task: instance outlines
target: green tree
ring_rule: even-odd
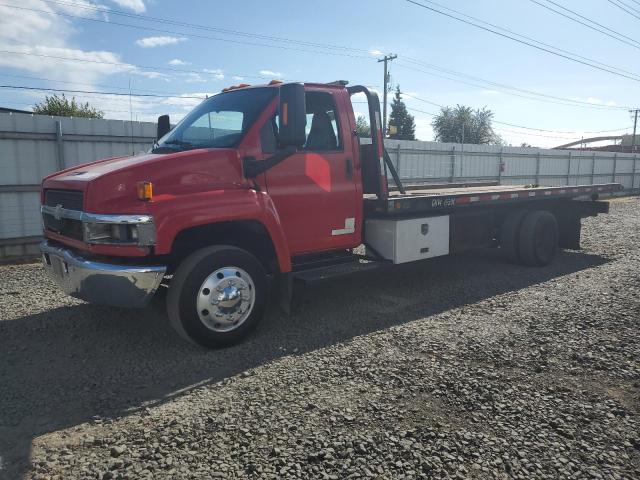
[[[396,139],[415,140],[415,121],[413,116],[408,113],[407,108],[402,99],[399,85],[397,85],[396,92],[391,104],[391,111],[388,124],[390,133],[392,131],[391,126],[395,127],[396,131],[388,136],[389,138]]]
[[[481,109],[474,110],[470,107],[458,105],[454,108],[450,107],[443,107],[440,112],[434,119],[432,123],[435,140],[440,142],[451,143],[486,144],[496,144],[500,145],[504,143],[501,137],[495,133],[492,127],[493,112],[485,107]]]
[[[356,119],[356,132],[359,137],[370,137],[371,135],[370,127],[364,115],[358,115]]]
[[[83,104],[76,102],[75,96],[70,100],[63,94],[59,96],[55,94],[51,96],[46,96],[44,101],[34,106],[33,113],[46,115],[59,116],[84,117],[93,118],[103,118],[105,113],[94,107],[90,106],[88,102]]]

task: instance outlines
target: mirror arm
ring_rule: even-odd
[[[246,178],[254,178],[258,175],[266,171],[284,160],[290,156],[297,152],[297,147],[289,146],[276,152],[275,154],[261,161],[256,161],[254,157],[244,157],[242,161],[244,174]]]

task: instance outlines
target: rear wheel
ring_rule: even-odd
[[[526,214],[522,222],[519,235],[519,253],[522,263],[529,266],[543,266],[549,264],[554,258],[557,252],[558,246],[558,225],[555,216],[547,211],[533,211]]]
[[[267,300],[267,279],[263,266],[253,255],[241,249],[230,246],[213,246],[196,251],[184,260],[174,274],[167,297],[167,312],[173,328],[184,338],[207,348],[215,348],[230,345],[238,342],[248,335],[262,317]]]
[[[513,263],[520,263],[521,261],[519,251],[519,241],[521,224],[527,212],[524,210],[519,210],[510,213],[503,222],[500,229],[500,238],[499,240],[501,252],[505,259]]]

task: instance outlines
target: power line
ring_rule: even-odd
[[[67,81],[54,79],[43,77],[13,74],[4,73],[0,73],[0,76],[4,77],[19,78],[65,84],[70,85],[77,85],[95,87],[109,88],[123,90],[127,90],[127,87],[104,84],[97,84],[78,82]],[[179,96],[183,94],[174,92],[158,91],[160,90],[142,89],[138,88],[133,90],[134,91],[169,95],[174,96]]]
[[[627,127],[616,129],[596,131],[586,131],[582,132],[570,131],[564,131],[544,129],[537,128],[514,124],[500,121],[492,119],[493,123],[505,125],[513,127],[536,131],[554,133],[574,134],[581,133],[600,133],[625,130],[629,127]],[[419,97],[403,92],[402,93],[404,96],[436,106],[440,108],[446,108],[445,106],[429,100],[423,99]],[[437,115],[432,113],[422,111],[422,113],[426,113],[430,115]]]
[[[159,17],[155,17],[135,14],[118,10],[114,10],[80,4],[74,2],[57,0],[42,0],[46,2],[82,8],[100,12],[121,15],[126,17],[174,25],[183,26],[217,32],[254,38],[264,39],[329,49],[337,49],[369,53],[365,49],[333,44],[325,44],[298,40],[285,37],[279,37],[240,31],[217,27],[213,27]],[[564,99],[573,103],[582,103],[592,108],[612,108],[608,106],[597,106],[583,102],[577,102],[570,99]],[[637,41],[588,19],[586,19],[601,26],[606,29],[637,43]],[[546,96],[536,92],[528,92],[537,95]],[[561,8],[567,9],[557,4],[555,4]],[[576,15],[586,18],[572,11]],[[502,86],[508,88],[514,88],[507,86]],[[548,0],[551,3],[556,3]]]
[[[82,61],[94,63],[101,63],[124,66],[129,68],[135,65],[131,65],[113,62],[104,62],[81,59],[75,59],[62,57],[58,57],[49,55],[37,54],[30,52],[11,52],[7,51],[4,53],[9,53],[18,54],[39,56],[53,58],[59,58],[74,61]],[[149,67],[135,66],[138,68],[161,70],[160,69],[166,70],[202,74],[210,73],[208,72],[191,70],[175,69],[171,69],[164,67]],[[114,94],[111,92],[86,92],[88,91],[77,90],[75,92],[82,93]],[[66,16],[70,16],[74,18],[78,18],[92,21],[96,21],[98,20],[72,15],[63,15]],[[323,45],[322,48],[350,48],[348,47],[340,47],[333,45]],[[72,5],[72,2],[54,2],[56,3]],[[204,37],[209,39],[226,41],[224,39],[219,39],[212,37]],[[29,9],[25,10],[33,10],[45,13],[53,13],[41,10]],[[157,21],[162,21],[171,22],[170,20],[156,18]],[[596,106],[589,104],[588,105],[593,108],[607,107],[605,106]],[[285,40],[289,41],[291,39],[285,39],[282,37],[272,37],[281,40]],[[158,97],[167,98],[172,96],[166,95],[164,96],[156,95]],[[20,9],[24,9],[25,8],[8,5],[7,6]],[[176,98],[190,98],[188,97],[175,95]],[[102,21],[103,23],[114,24],[118,24],[113,22]],[[574,103],[587,103],[585,102],[579,102],[571,100],[567,100]],[[125,26],[135,27],[133,25],[125,24],[121,24]],[[181,34],[181,33],[162,31],[165,33],[172,33]],[[544,95],[533,92],[530,92],[536,95]],[[199,28],[209,28],[202,26],[196,26]],[[249,35],[252,35],[245,32],[240,32],[244,34]],[[351,49],[354,50],[364,51],[362,49]],[[57,91],[54,89],[49,89],[49,91]],[[66,91],[73,92],[73,90],[63,90]],[[143,16],[137,16],[141,18],[146,18]],[[360,57],[369,59],[371,57]],[[268,77],[258,77],[261,78],[270,78]],[[317,54],[322,52],[313,52]],[[145,95],[136,95],[140,97]],[[80,6],[79,4],[75,4],[73,5]],[[105,11],[102,9],[96,9],[98,10]],[[58,89],[59,91],[63,91],[62,89]],[[128,94],[120,94],[124,96]],[[150,97],[154,95],[146,95]],[[266,46],[274,46],[270,45],[263,45]],[[236,74],[229,74],[232,75],[240,75]],[[179,24],[180,22],[173,22]],[[512,88],[507,86],[506,86],[506,88]],[[416,2],[410,2],[417,4]],[[189,25],[195,25],[194,23]],[[240,43],[246,43],[245,41]],[[243,76],[249,76],[248,74]],[[200,96],[195,98],[201,98]]]
[[[18,102],[8,101],[0,99],[0,104],[5,105],[9,105],[20,106],[24,109],[33,107],[29,104],[24,102]],[[129,114],[129,110],[108,109],[102,108],[98,108],[100,111],[114,113],[124,113]],[[134,113],[139,114],[145,113],[138,110],[134,109]],[[96,98],[94,97],[86,97],[78,96],[79,99],[84,98]]]
[[[635,39],[621,33],[602,24],[584,16],[568,8],[563,6],[552,0],[545,0],[549,3],[552,4],[561,9],[571,13],[572,14],[587,21],[618,35],[638,44],[640,44],[640,41],[636,40]]]
[[[559,57],[587,66],[638,82],[640,82],[640,75],[620,69],[619,67],[610,66],[591,59],[584,60],[580,60],[581,56],[571,53],[574,57],[558,52],[563,51],[557,47],[549,46],[550,48],[540,46],[545,44],[537,40],[531,39],[531,41],[522,40],[515,37],[467,20],[423,4],[413,0],[404,0],[407,2],[439,14],[458,21],[516,42]],[[465,15],[466,16],[480,22],[488,24],[487,22]],[[523,38],[528,38],[523,35],[511,32]],[[554,51],[549,48],[557,49],[559,51]],[[538,45],[530,42],[532,41],[540,44]],[[605,65],[605,68],[596,64]],[[430,0],[421,0],[425,2]],[[501,27],[495,27],[505,30]],[[453,10],[446,7],[449,10]]]
[[[96,94],[106,96],[118,96],[127,97],[131,96],[140,97],[165,98],[195,99],[203,100],[207,97],[196,96],[178,95],[139,94],[133,94],[122,92],[112,92],[94,91],[82,90],[62,89],[38,87],[21,86],[13,85],[0,85],[0,88],[20,90],[45,91],[70,93],[91,94]]]
[[[447,10],[463,17],[509,34],[513,35],[534,43],[562,53],[600,66],[605,67],[637,77],[640,77],[640,75],[634,72],[631,72],[622,68],[613,66],[581,55],[541,41],[537,39],[524,35],[514,31],[474,17],[466,14],[457,10],[452,9],[436,2],[432,0],[421,0],[423,1],[437,6],[442,9]],[[473,25],[483,29],[484,27],[473,24]],[[501,35],[498,31],[497,35]],[[460,20],[456,17],[455,19]]]
[[[154,21],[165,23],[190,26],[196,28],[227,32],[260,38],[268,38],[274,40],[313,45],[325,48],[336,48],[363,52],[367,50],[350,47],[328,44],[322,44],[310,42],[304,42],[283,37],[275,37],[212,27],[184,22],[180,22],[158,17],[148,17],[115,10],[109,10],[101,8],[88,6],[70,2],[55,0],[44,0],[46,1],[64,5],[75,6],[105,13],[114,13],[133,18],[138,18],[147,21]],[[482,81],[505,88],[523,92],[538,96],[557,99],[567,103],[547,102],[571,106],[576,106],[583,105],[592,108],[626,108],[603,105],[595,105],[588,103],[525,90],[467,75],[467,77]],[[136,66],[145,69],[185,72],[199,74],[204,74],[208,72],[188,70],[169,69],[165,67],[146,67]],[[408,57],[404,57],[411,61],[427,66],[427,68],[439,68]],[[229,75],[257,78],[270,78],[241,74],[226,73]],[[506,93],[523,98],[539,100],[539,99],[511,93],[511,91]],[[72,16],[72,17],[95,21],[97,20],[84,17]],[[466,76],[457,72],[448,71],[447,73]],[[469,85],[478,86],[468,83],[459,81],[459,83],[465,83]],[[114,24],[114,22],[109,22],[101,21],[110,24]],[[436,74],[428,72],[422,72],[434,75]],[[20,52],[6,52],[18,54]],[[24,7],[13,6],[19,9]],[[44,13],[53,13],[39,10]],[[358,58],[371,58],[361,56]]]
[[[633,12],[637,12],[640,13],[640,11],[639,11],[631,6],[630,6],[619,0],[614,1],[610,0],[607,1],[613,5],[614,5],[620,9],[636,18],[640,19],[640,16],[637,15]]]
[[[501,132],[506,132],[519,135],[539,137],[547,138],[569,140],[573,140],[577,138],[575,137],[557,136],[541,134],[528,132],[524,132],[512,130],[501,128],[494,129]],[[409,107],[406,106],[407,110],[425,114],[431,116],[436,116],[436,114],[422,110]],[[575,134],[584,133],[595,133],[593,132],[570,132]],[[617,129],[615,130],[609,130],[612,131],[618,131],[623,129]],[[608,130],[603,132],[610,131]]]
[[[316,53],[329,55],[359,58],[371,58],[368,56],[328,51],[312,50],[301,48],[247,41],[237,40],[192,33],[179,32],[174,30],[169,30],[146,26],[137,25],[94,18],[54,11],[48,11],[40,9],[30,8],[8,4],[0,3],[0,5],[19,10],[36,12],[99,23],[124,27],[131,28],[138,30],[146,30],[166,34],[197,38],[201,39],[224,42],[253,46],[283,49],[308,53]]]
[[[101,96],[109,96],[128,97],[132,96],[150,98],[169,98],[190,99],[203,100],[207,97],[189,95],[169,95],[147,94],[134,94],[123,92],[110,92],[90,90],[63,89],[39,87],[34,87],[11,85],[0,85],[0,88],[19,90],[42,91],[71,93],[96,95]],[[600,133],[612,131],[618,131],[624,129],[617,129],[597,131],[587,131],[583,132],[563,131],[543,129],[531,127],[493,120],[494,123],[530,130],[554,133],[565,133],[569,134],[576,133]],[[436,106],[440,108],[445,108],[444,106],[435,102],[428,100],[406,93],[402,93],[404,96]],[[430,115],[437,115],[433,113],[411,108],[413,110]]]
[[[128,71],[134,68],[142,70],[153,71],[161,70],[182,73],[193,73],[201,75],[218,75],[221,73],[225,75],[247,78],[271,79],[272,77],[260,75],[253,75],[224,72],[217,73],[213,71],[207,71],[207,69],[198,70],[186,69],[178,69],[169,67],[157,66],[148,66],[118,62],[112,62],[100,60],[83,59],[31,52],[27,52],[4,50],[0,50],[0,53],[48,58],[69,61],[84,63],[102,64],[115,66],[123,68]],[[24,45],[15,45],[20,47],[23,46],[30,48],[30,46]]]
[[[574,137],[552,136],[533,133],[512,131],[505,129],[499,128],[495,130],[506,131],[522,135],[528,136],[532,136],[550,138],[557,139],[572,140],[576,138]],[[423,110],[407,107],[406,106],[407,110],[424,114],[431,116],[437,116],[432,112],[428,112]]]
[[[124,92],[111,92],[87,90],[61,89],[38,87],[33,87],[10,85],[0,85],[0,88],[22,90],[73,93],[88,95],[128,97],[130,96],[152,98],[168,98],[191,99],[203,100],[207,97],[183,95],[168,95],[146,94],[131,94]],[[494,123],[506,125],[529,130],[556,133],[581,133],[579,132],[573,132],[542,129],[513,124],[494,120]],[[444,106],[432,101],[408,94],[402,93],[404,96],[442,108],[446,108]],[[406,107],[407,109],[433,116],[436,114],[418,109]],[[580,132],[583,133],[601,133],[606,131],[593,131],[591,132]]]
[[[500,132],[507,132],[512,134],[528,136],[547,138],[569,140],[573,140],[577,139],[576,136],[569,137],[563,136],[558,136],[527,132],[523,132],[501,128],[499,127],[494,129]],[[422,110],[413,108],[407,107],[407,110],[425,114],[431,116],[436,116],[436,114]],[[592,132],[572,132],[576,134],[587,133],[594,133]],[[610,131],[619,131],[618,129]]]
[[[542,101],[548,103],[576,107],[599,109],[618,109],[625,110],[629,107],[610,105],[599,105],[573,99],[551,95],[524,89],[492,81],[466,74],[424,63],[418,61],[408,60],[413,63],[452,75],[468,78],[491,85],[492,88],[498,87],[497,89],[509,95],[531,100]],[[463,84],[480,88],[487,88],[486,85],[481,85],[427,71],[410,66],[398,63],[400,67]],[[527,95],[515,93],[509,90],[526,93]],[[542,97],[538,99],[530,95]]]
[[[521,135],[537,137],[557,139],[572,140],[576,139],[576,137],[557,136],[549,135],[534,133],[527,132],[523,132],[512,130],[501,128],[496,128],[497,131],[502,132],[506,132],[513,135]]]
[[[216,32],[226,34],[273,41],[277,41],[319,48],[347,50],[356,52],[369,53],[369,51],[364,49],[339,45],[305,41],[283,37],[259,34],[252,32],[239,31],[226,28],[209,26],[170,19],[145,15],[141,15],[125,11],[78,3],[68,1],[54,0],[42,0],[44,2],[76,7],[84,9],[112,15],[116,15],[148,21],[203,30]]]
[[[530,0],[531,2],[536,4],[546,9],[559,15],[589,28],[621,42],[635,48],[640,49],[640,45],[635,40],[631,40],[636,43],[634,43],[614,35],[575,18],[540,2],[536,0]],[[579,15],[574,12],[561,6],[559,7],[562,8],[573,13],[575,15]],[[597,23],[590,20],[586,19],[593,23]],[[549,2],[556,5],[555,2]],[[587,18],[580,15],[579,16],[583,18]],[[616,35],[620,35],[620,34],[616,32]]]

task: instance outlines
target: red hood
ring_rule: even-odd
[[[223,189],[242,187],[246,182],[242,176],[241,162],[237,150],[231,149],[203,149],[186,151],[168,154],[149,154],[134,156],[111,158],[77,166],[52,175],[43,179],[43,189],[71,189],[85,192],[84,211],[99,213],[143,213],[146,203],[137,198],[137,182],[150,180],[153,184],[154,199],[185,193],[194,193],[215,188]]]

